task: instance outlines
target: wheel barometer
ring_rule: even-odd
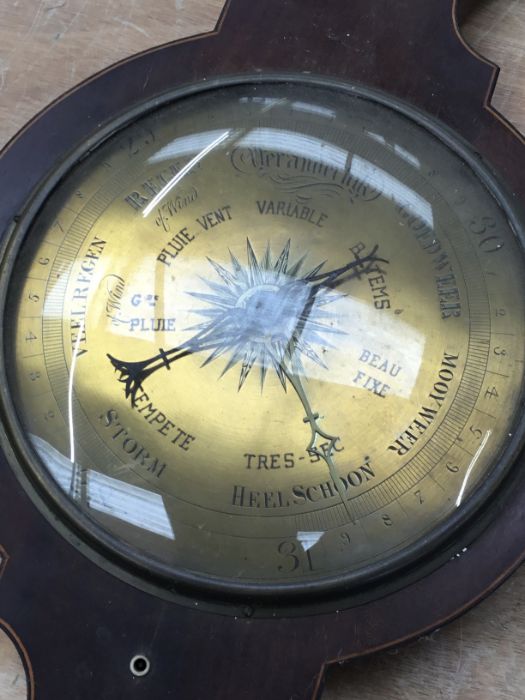
[[[324,664],[386,647],[435,627],[480,599],[522,560],[524,547],[521,526],[525,489],[522,478],[525,297],[523,234],[523,140],[487,106],[492,71],[462,45],[454,24],[458,9],[449,2],[366,2],[317,4],[269,1],[260,9],[238,0],[226,9],[215,33],[137,56],[94,78],[48,109],[11,143],[2,156],[2,457],[0,529],[4,564],[0,612],[23,639],[41,697],[182,697],[314,698]],[[56,646],[56,664],[49,665],[49,645]]]

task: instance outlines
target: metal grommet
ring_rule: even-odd
[[[130,669],[133,675],[137,677],[142,677],[148,674],[150,670],[151,666],[149,659],[143,655],[135,655],[131,660],[130,665]]]

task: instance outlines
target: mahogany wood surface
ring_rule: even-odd
[[[30,118],[51,100],[94,72],[130,54],[176,38],[212,29],[222,6],[221,0],[158,0],[153,4],[140,0],[4,0],[0,7],[0,144],[4,143]],[[490,599],[447,628],[403,649],[352,662],[344,668],[330,672],[324,697],[333,700],[442,698],[449,700],[517,700],[525,697],[525,668],[522,662],[525,645],[524,621],[525,573],[522,569]],[[484,53],[504,67],[496,89],[493,105],[525,133],[525,5],[522,0],[486,0],[470,17],[464,35]],[[0,700],[27,697],[22,681],[23,669],[7,636],[0,632]],[[473,84],[464,99],[484,100],[478,89],[480,81]],[[201,667],[199,657],[187,661],[197,674],[209,674],[209,669]],[[272,650],[261,649],[261,664],[271,663]],[[493,69],[479,62],[478,73],[488,78]],[[241,30],[230,17],[228,29],[232,37]],[[125,630],[120,630],[113,642],[125,646]],[[97,670],[87,668],[78,677],[79,684]],[[447,93],[443,86],[437,86],[435,99],[445,99]],[[482,142],[484,138],[482,125],[476,132]],[[29,586],[20,595],[35,595]],[[98,643],[105,645],[107,641],[102,633]],[[49,575],[60,578],[60,571]],[[246,2],[247,14],[252,3]]]

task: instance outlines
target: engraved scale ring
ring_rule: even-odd
[[[131,122],[90,152],[54,188],[20,242],[7,293],[5,354],[9,385],[18,420],[34,456],[28,469],[59,490],[88,527],[173,575],[213,586],[256,588],[264,592],[371,579],[410,560],[473,505],[481,507],[504,476],[508,465],[501,458],[515,429],[523,389],[524,329],[523,250],[506,212],[467,161],[418,121],[376,100],[318,85],[272,81],[219,87],[176,100]]]

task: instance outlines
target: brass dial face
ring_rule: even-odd
[[[366,580],[416,558],[475,505],[484,506],[506,469],[502,454],[515,428],[523,383],[524,292],[522,248],[502,208],[472,168],[431,131],[386,105],[332,89],[297,84],[265,83],[225,87],[179,99],[123,128],[83,159],[51,193],[22,242],[10,280],[6,325],[12,330],[6,344],[8,376],[18,419],[35,455],[30,468],[41,478],[55,481],[95,533],[103,532],[111,546],[178,577],[224,587],[258,587],[266,592]]]

